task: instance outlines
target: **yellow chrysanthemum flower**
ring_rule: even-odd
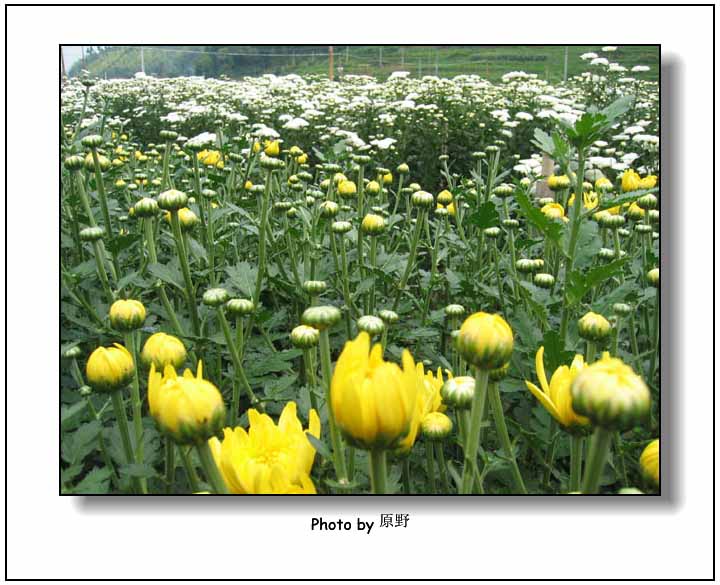
[[[315,455],[315,449],[307,438],[306,432],[320,439],[321,425],[317,412],[312,408],[309,413],[309,428],[304,430],[297,416],[296,402],[288,402],[284,408],[277,425],[267,414],[261,414],[253,408],[248,411],[249,427],[248,431],[240,427],[224,429],[224,437],[221,441],[214,437],[209,442],[214,459],[230,491],[237,494],[316,494],[310,475]]]
[[[382,345],[376,344],[370,352],[370,336],[362,331],[355,340],[347,342],[337,362],[331,385],[331,405],[337,426],[351,443],[365,449],[383,448],[387,449],[396,447],[410,432],[421,384],[418,377],[414,361],[409,351],[403,351],[402,369],[396,364],[384,361]]]
[[[225,407],[221,393],[213,384],[202,377],[202,362],[199,361],[196,376],[187,368],[180,378],[171,364],[166,365],[162,375],[151,365],[148,382],[148,399],[150,411],[161,430],[169,435],[177,442],[183,444],[198,443],[206,440],[217,433],[222,427],[225,417]]]
[[[628,192],[635,191],[641,188],[641,179],[638,173],[631,169],[628,169],[623,173],[621,183],[621,187],[623,192]]]
[[[431,370],[425,371],[422,363],[415,364],[418,378],[420,391],[417,397],[415,411],[412,419],[409,434],[398,444],[397,453],[406,453],[411,449],[415,442],[422,422],[427,415],[433,412],[445,411],[446,407],[442,404],[441,390],[444,384],[442,369],[438,367],[436,376]]]
[[[659,461],[660,453],[660,446],[659,439],[655,439],[646,446],[641,455],[639,461],[643,475],[652,481],[656,486],[659,485],[660,475]]]
[[[562,205],[558,203],[547,203],[541,208],[541,212],[550,219],[561,219],[566,222],[569,221],[567,217],[565,217],[565,211]]]
[[[216,150],[202,150],[197,155],[199,162],[200,162],[207,166],[214,166],[218,168],[223,168],[224,164],[221,158],[221,153]]]
[[[582,432],[588,429],[590,422],[587,418],[579,415],[572,409],[572,398],[570,390],[572,382],[580,371],[586,366],[582,355],[576,355],[570,367],[563,365],[555,370],[548,385],[544,364],[544,347],[542,346],[537,350],[535,362],[537,375],[541,388],[526,380],[526,387],[540,402],[545,409],[569,432]]]
[[[588,192],[583,192],[583,206],[586,210],[590,210],[595,209],[598,205],[598,194],[593,191]],[[568,202],[568,206],[573,206],[575,199],[575,194],[573,193],[570,198]]]
[[[654,188],[657,184],[657,175],[647,175],[641,179],[639,187],[642,189],[650,189]]]

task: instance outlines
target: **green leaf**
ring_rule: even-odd
[[[239,290],[245,296],[249,298],[253,297],[255,289],[255,284],[257,277],[257,268],[246,261],[244,261],[234,266],[229,266],[225,269],[232,285]]]
[[[558,245],[565,227],[558,222],[548,218],[538,209],[532,205],[527,196],[522,190],[516,190],[515,197],[522,214],[539,230],[551,241]]]
[[[640,190],[624,193],[621,195],[612,199],[603,199],[597,208],[592,211],[593,214],[599,211],[634,202],[640,197],[648,193],[658,192],[660,188],[654,187],[656,188]]]
[[[544,335],[542,344],[545,348],[544,355],[544,360],[546,372],[549,376],[561,365],[569,365],[574,355],[572,351],[565,351],[561,344],[558,331],[548,330]]]
[[[148,271],[155,277],[163,281],[164,283],[172,285],[184,292],[184,287],[182,284],[182,276],[177,268],[169,264],[164,264],[154,263],[148,265]]]
[[[147,464],[134,463],[120,467],[120,472],[121,474],[136,478],[150,478],[156,476],[157,474],[153,467]]]
[[[614,101],[601,111],[601,112],[611,124],[614,120],[623,115],[630,109],[634,100],[634,96],[630,95],[625,95]]]
[[[594,260],[601,246],[601,240],[598,235],[599,231],[597,223],[593,221],[583,221],[579,227],[578,240],[576,247],[576,253],[574,265],[578,268],[584,268]]]
[[[201,260],[206,263],[208,261],[208,257],[207,252],[203,246],[199,242],[193,238],[188,238],[191,255],[196,258]]]
[[[568,306],[573,306],[580,302],[588,291],[616,274],[620,273],[629,258],[625,257],[613,261],[607,264],[594,268],[583,275],[582,273],[576,270],[569,274],[566,289],[566,294]]]
[[[479,209],[466,217],[465,221],[469,224],[474,225],[480,230],[499,225],[500,219],[495,205],[492,201],[488,201],[481,205]]]
[[[84,477],[82,481],[73,488],[74,493],[91,495],[98,494],[104,494],[108,492],[109,484],[109,480],[111,472],[107,467],[99,468],[95,467]]]
[[[316,450],[324,459],[328,460],[332,460],[332,455],[330,450],[324,442],[320,440],[310,433],[306,432],[305,434],[307,438]]]
[[[86,405],[84,401],[79,401],[68,407],[64,406],[61,409],[61,427],[64,430],[65,427],[70,425],[71,420],[86,409]]]

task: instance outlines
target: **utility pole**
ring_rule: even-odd
[[[569,50],[568,46],[565,46],[564,59],[564,65],[563,82],[567,82],[568,64],[568,54]]]
[[[346,46],[345,55],[345,64],[347,65],[349,61],[349,46]]]
[[[85,54],[84,46],[81,46],[81,54],[82,68],[85,69],[86,69],[86,65]]]
[[[382,50],[382,46],[379,46],[379,66],[382,67],[383,65],[383,59]]]
[[[436,48],[435,55],[435,76],[439,76],[439,53],[437,49]]]
[[[61,45],[60,50],[61,78],[66,78],[67,76],[64,59],[64,51],[62,46]]]
[[[400,47],[399,52],[400,50],[401,66],[402,67],[404,67],[405,63],[404,54],[404,47]]]
[[[334,81],[334,50],[333,46],[329,46],[328,48],[329,64],[329,77],[330,81]]]
[[[143,74],[145,73],[144,60],[144,47],[141,47],[140,50],[141,66],[141,70]]]

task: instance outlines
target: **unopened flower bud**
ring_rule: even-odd
[[[320,335],[320,331],[314,327],[306,325],[299,325],[292,330],[290,336],[291,341],[294,347],[301,349],[309,349],[318,345]]]
[[[374,214],[368,214],[362,219],[361,228],[364,233],[373,236],[381,234],[385,229],[385,222],[382,216]]]
[[[311,307],[305,310],[301,318],[302,323],[308,325],[312,326],[321,331],[334,325],[341,319],[341,311],[336,307],[327,305],[325,306],[319,306]]]
[[[660,284],[660,272],[659,268],[654,268],[647,272],[647,279],[650,285],[656,288],[658,288]]]
[[[458,304],[450,304],[445,307],[444,311],[446,316],[451,318],[460,317],[465,314],[465,309],[462,305]]]
[[[489,227],[484,230],[484,234],[488,237],[494,239],[498,237],[499,237],[500,233],[501,233],[499,228],[497,227]]]
[[[655,209],[657,206],[657,198],[654,194],[650,193],[642,196],[637,200],[637,204],[641,209],[646,210]]]
[[[514,341],[512,329],[500,315],[481,312],[477,312],[466,319],[461,328],[457,343],[458,350],[466,362],[482,370],[491,370],[503,366],[511,357],[514,345]]]
[[[305,292],[310,295],[315,296],[319,295],[323,293],[327,290],[327,284],[325,281],[315,280],[310,280],[303,282],[302,287]]]
[[[365,331],[372,337],[382,334],[385,328],[385,324],[381,318],[370,315],[361,316],[357,321],[357,326],[360,331]]]
[[[131,300],[119,300],[114,302],[110,308],[109,313],[109,319],[112,327],[118,331],[127,332],[141,328],[146,318],[146,309],[140,301],[129,299]]]
[[[448,379],[441,388],[441,395],[443,402],[449,406],[459,410],[466,410],[471,408],[474,396],[475,386],[475,381],[473,377],[469,376],[461,376]]]
[[[102,136],[94,134],[95,135],[89,135],[82,138],[81,143],[84,147],[94,149],[99,147],[103,145],[103,140]]]
[[[160,332],[150,335],[144,345],[140,357],[141,362],[148,368],[153,364],[158,371],[163,371],[166,365],[171,365],[177,369],[185,362],[187,355],[186,349],[182,341],[177,337]]]
[[[159,208],[157,201],[149,197],[144,197],[137,202],[133,207],[135,216],[143,218],[155,217],[158,214]]]
[[[224,304],[228,301],[229,295],[226,289],[220,288],[212,288],[205,291],[202,298],[203,303],[208,306],[214,307],[218,307]]]
[[[452,431],[453,425],[452,421],[446,414],[439,412],[432,412],[425,415],[421,422],[421,430],[423,437],[424,437],[431,441],[440,441],[449,436]]]
[[[255,308],[254,304],[250,299],[235,298],[227,301],[226,306],[227,313],[233,316],[246,316],[252,314]]]
[[[448,205],[453,202],[453,196],[451,192],[447,190],[442,190],[437,196],[437,203],[444,205]]]
[[[399,319],[399,315],[393,311],[388,309],[384,309],[379,312],[380,318],[388,325],[396,323]]]
[[[334,221],[331,226],[332,231],[337,234],[344,234],[348,232],[352,229],[352,224],[347,221]]]
[[[160,208],[167,211],[176,211],[187,206],[188,198],[184,192],[173,189],[165,191],[158,196],[157,203]]]
[[[103,237],[105,233],[103,228],[98,226],[93,227],[89,227],[82,229],[79,233],[80,239],[83,241],[93,242],[99,240]]]
[[[546,289],[550,289],[554,286],[555,280],[554,275],[547,273],[536,273],[533,279],[533,283],[540,288]]]
[[[497,197],[502,199],[507,198],[513,195],[514,191],[514,187],[506,183],[502,183],[493,189],[493,194]]]
[[[599,314],[592,312],[587,312],[578,322],[578,330],[580,337],[586,340],[594,342],[599,342],[607,338],[612,331],[612,327],[606,318]]]
[[[613,313],[618,316],[625,316],[629,315],[632,311],[632,307],[625,303],[615,303],[612,307]]]
[[[129,351],[123,346],[115,343],[112,347],[99,347],[93,351],[88,360],[86,367],[86,377],[89,384],[95,390],[101,392],[107,392],[121,389],[128,384],[133,377],[135,369],[134,361]]]

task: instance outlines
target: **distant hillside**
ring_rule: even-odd
[[[552,45],[530,46],[334,46],[335,73],[372,75],[382,79],[397,70],[409,71],[414,75],[437,75],[443,77],[475,73],[496,82],[506,72],[518,70],[534,73],[551,82],[561,82],[564,71],[565,47]],[[192,75],[240,77],[261,75],[267,73],[328,74],[328,45],[178,46],[145,46],[143,53],[146,74],[162,77]],[[141,52],[139,47],[108,47],[96,48],[86,55],[85,64],[78,60],[69,71],[69,75],[75,76],[85,67],[93,76],[113,78],[132,76],[141,69]],[[658,80],[659,50],[656,46],[639,46],[621,46],[613,53],[603,53],[600,46],[570,46],[568,50],[568,77],[587,70],[587,64],[579,58],[582,53],[595,52],[630,69],[633,65],[648,65],[651,71],[641,74],[645,79]]]

